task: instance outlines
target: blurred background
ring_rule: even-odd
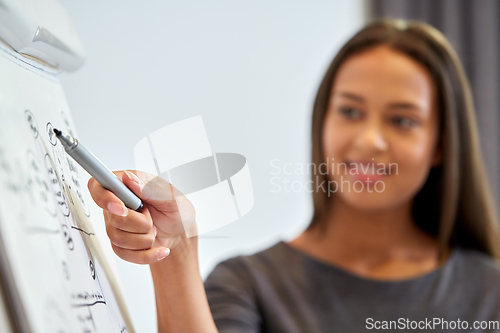
[[[394,0],[240,1],[221,0],[180,2],[153,0],[139,2],[130,0],[83,1],[58,0],[67,10],[87,51],[86,64],[76,72],[62,75],[62,81],[80,140],[112,170],[135,169],[133,151],[136,143],[148,134],[169,124],[201,114],[214,152],[234,152],[246,156],[252,178],[255,201],[253,209],[238,221],[201,236],[199,242],[200,271],[204,279],[218,262],[237,255],[251,254],[267,248],[279,241],[292,239],[307,227],[313,210],[310,195],[300,187],[309,179],[304,169],[310,157],[310,122],[313,100],[320,80],[329,63],[342,44],[369,20],[375,17],[411,18],[427,21],[445,33],[459,53],[473,87],[483,150],[491,186],[498,206],[500,185],[500,116],[498,111],[500,104],[500,32],[500,2],[492,0]],[[125,295],[137,332],[156,332],[156,313],[152,281],[148,266],[133,265],[116,258]],[[278,176],[276,166],[283,170]]]

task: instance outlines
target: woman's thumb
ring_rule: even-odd
[[[122,181],[130,189],[144,202],[149,203],[157,209],[163,211],[177,211],[177,204],[175,198],[174,189],[169,182],[162,178],[146,174],[142,177],[142,172],[139,172],[139,176],[131,170],[125,170]]]

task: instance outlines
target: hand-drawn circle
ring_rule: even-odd
[[[96,275],[95,268],[93,263],[91,259],[89,262],[91,274],[92,277],[95,281]]]
[[[69,216],[70,212],[68,204],[63,190],[59,181],[56,173],[51,163],[49,154],[45,154],[45,161],[46,167],[48,171],[50,183],[52,184],[52,189],[54,197],[56,204],[61,212],[65,216]]]
[[[66,243],[70,251],[74,250],[74,242],[69,232],[70,231],[68,227],[67,226],[63,224],[61,227],[63,232],[63,235],[65,239]]]
[[[82,189],[82,185],[80,181],[79,172],[77,168],[77,163],[75,162],[66,155],[66,160],[68,168],[70,172],[69,178],[71,178],[71,183],[73,184],[73,188],[77,197],[76,198],[80,203],[83,209],[84,213],[87,217],[90,217],[90,210],[87,201],[85,197],[85,193]]]
[[[37,138],[38,136],[38,125],[34,116],[29,110],[25,110],[25,119],[29,129],[32,134],[33,134],[34,138]]]
[[[35,202],[41,204],[48,214],[52,216],[56,216],[56,210],[55,203],[51,199],[51,191],[50,189],[40,161],[39,160],[37,155],[30,149],[29,149],[26,156],[27,160],[27,166],[29,177],[28,182],[28,186],[32,188],[32,193],[36,195],[32,197]]]
[[[54,146],[56,146],[57,142],[58,141],[56,136],[53,130],[53,126],[49,121],[46,126],[47,133],[49,138],[49,142]]]

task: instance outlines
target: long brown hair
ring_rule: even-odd
[[[323,151],[323,125],[335,76],[341,64],[350,56],[376,46],[383,45],[408,56],[427,68],[431,74],[436,84],[440,125],[438,145],[441,151],[442,164],[431,169],[425,184],[415,197],[412,210],[413,218],[418,226],[438,239],[440,247],[440,257],[447,246],[459,246],[478,250],[499,259],[500,255],[498,223],[492,195],[488,184],[480,146],[473,101],[469,84],[459,59],[452,46],[438,30],[423,22],[391,19],[382,19],[370,23],[351,38],[341,49],[331,63],[320,85],[314,104],[312,124],[312,166],[325,162]],[[308,230],[319,226],[324,227],[324,219],[329,207],[330,199],[326,191],[313,191],[314,214]],[[328,174],[318,175],[312,172],[313,189],[323,182],[328,183]]]

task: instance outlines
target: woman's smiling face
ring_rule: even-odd
[[[378,46],[350,57],[340,66],[333,83],[331,95],[323,126],[323,152],[330,171],[329,178],[338,184],[336,195],[343,201],[360,209],[385,209],[400,205],[413,199],[425,182],[431,167],[440,163],[440,157],[437,151],[439,120],[436,99],[436,88],[431,75],[425,67],[409,57],[386,46]],[[375,175],[365,174],[368,166],[368,172],[374,171]],[[339,163],[345,163],[350,169]],[[336,190],[333,183],[332,190]]]

